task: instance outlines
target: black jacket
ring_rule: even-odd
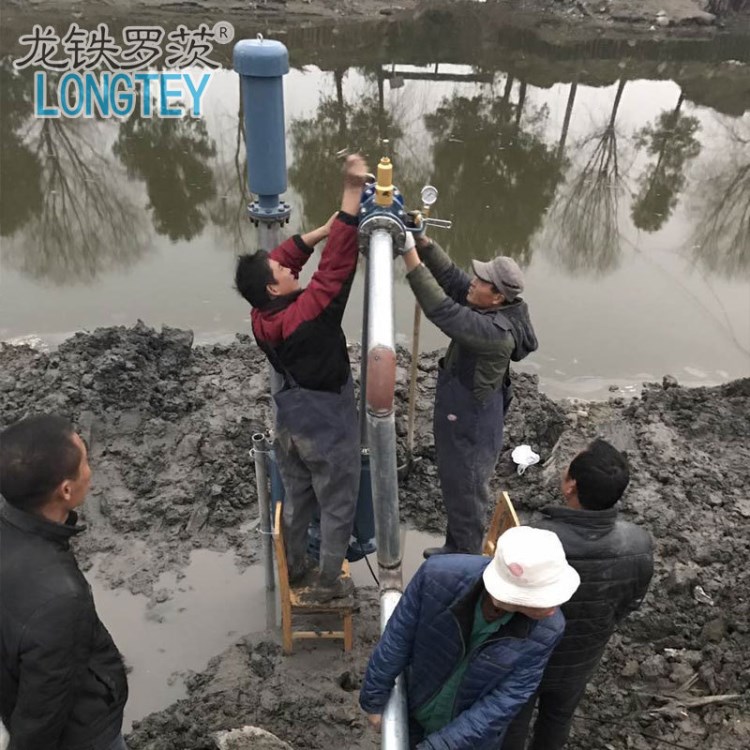
[[[76,525],[77,515],[72,512],[66,524],[60,524],[20,511],[2,500],[0,515],[0,715],[11,736],[10,750],[89,750],[94,740],[104,743],[115,739],[121,730],[123,711],[127,696],[127,683],[122,659],[109,634],[97,616],[90,587],[79,569],[69,545],[70,538],[86,527]]]
[[[617,519],[618,512],[614,508],[603,511],[576,510],[565,507],[550,507],[542,511],[546,518],[531,525],[555,532],[562,542],[568,561],[579,573],[581,580],[580,586],[570,601],[562,607],[566,620],[566,629],[545,670],[542,687],[554,688],[563,684],[587,680],[596,667],[616,626],[626,615],[639,607],[645,595],[653,573],[652,541],[649,533],[634,524]]]

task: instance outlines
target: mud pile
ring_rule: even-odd
[[[656,573],[643,609],[629,618],[612,642],[579,710],[570,749],[700,747],[704,750],[733,750],[750,745],[750,572],[750,379],[714,388],[684,389],[671,379],[646,386],[640,398],[626,400],[615,393],[608,403],[554,403],[541,393],[533,376],[514,376],[515,401],[506,425],[506,446],[495,477],[497,488],[508,489],[523,517],[558,501],[559,474],[576,452],[597,435],[605,437],[629,453],[633,479],[622,505],[622,516],[647,526],[655,538]],[[270,411],[263,358],[247,336],[229,345],[192,347],[192,333],[165,328],[160,334],[140,324],[133,328],[104,329],[73,337],[52,354],[8,345],[0,348],[0,425],[30,413],[50,410],[73,417],[90,446],[95,483],[84,513],[90,527],[77,552],[85,564],[94,552],[106,553],[100,569],[110,584],[152,596],[155,577],[166,568],[181,568],[193,547],[234,548],[251,562],[259,549],[259,537],[252,527],[258,513],[250,452],[252,432],[267,428]],[[377,638],[377,604],[374,590],[362,590],[354,653],[344,656],[333,643],[282,658],[275,633],[249,636],[213,660],[206,671],[189,679],[190,697],[136,724],[128,742],[134,750],[201,750],[215,747],[212,732],[251,724],[266,728],[296,748],[377,748],[378,740],[367,730],[355,698],[369,653]],[[402,518],[421,529],[441,532],[443,524],[430,424],[437,354],[421,357],[414,462],[401,488]],[[405,461],[408,353],[400,352],[397,390],[400,463]],[[543,459],[518,477],[509,456],[513,446],[528,442]],[[359,352],[351,349],[356,377]]]

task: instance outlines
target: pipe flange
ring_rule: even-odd
[[[252,201],[247,208],[247,212],[250,219],[256,226],[260,223],[266,223],[270,224],[275,223],[283,224],[289,221],[291,213],[291,207],[289,203],[281,202],[276,206],[271,208],[267,207],[262,207],[258,201]]]
[[[376,230],[384,230],[390,234],[393,242],[394,251],[400,253],[403,249],[406,237],[406,231],[402,223],[396,218],[389,213],[372,213],[359,224],[358,235],[359,251],[365,256],[367,256],[369,249],[371,237]]]

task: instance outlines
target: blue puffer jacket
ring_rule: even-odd
[[[484,588],[481,575],[489,560],[485,557],[466,555],[432,556],[420,567],[397,606],[369,662],[360,696],[360,704],[366,713],[381,714],[384,709],[397,676],[406,670],[410,715],[422,707],[438,692],[465,655],[465,644],[469,642],[476,603]],[[558,609],[553,616],[538,622],[517,614],[471,654],[469,665],[460,684],[454,705],[453,720],[439,731],[426,736],[417,746],[419,750],[495,750],[499,745],[509,722],[537,688],[549,657],[564,631],[564,617]]]

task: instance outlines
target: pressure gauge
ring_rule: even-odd
[[[422,188],[420,196],[421,198],[422,204],[426,206],[431,206],[435,204],[437,200],[438,196],[438,189],[431,185],[427,185]]]

